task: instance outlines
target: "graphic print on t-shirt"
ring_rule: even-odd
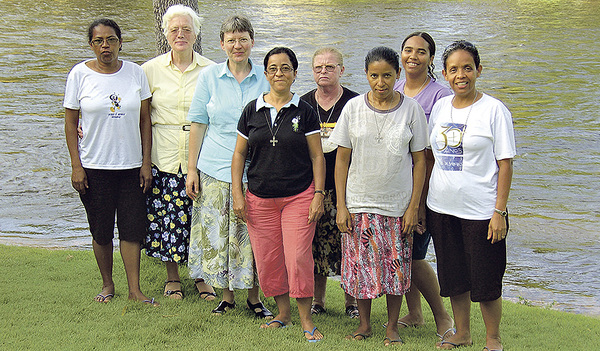
[[[111,101],[111,105],[110,109],[111,113],[107,114],[109,118],[120,118],[124,116],[126,114],[123,112],[118,112],[121,108],[121,97],[116,93],[114,93],[109,96],[109,98]]]
[[[440,159],[441,163],[441,169],[448,171],[462,171],[463,161],[463,144],[462,144],[465,126],[464,124],[453,123],[449,123],[446,125],[442,126],[440,133],[436,139],[436,146],[442,155]]]

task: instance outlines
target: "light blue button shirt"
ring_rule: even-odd
[[[264,93],[269,91],[270,87],[265,77],[263,67],[250,61],[252,68],[247,77],[240,84],[228,68],[227,62],[209,66],[200,72],[194,95],[188,114],[189,121],[208,125],[197,164],[197,168],[204,173],[221,181],[231,183],[231,163],[237,136],[237,125],[243,109],[250,101],[256,99]]]

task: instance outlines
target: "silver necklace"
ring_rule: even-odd
[[[468,120],[470,116],[471,111],[476,99],[477,99],[479,93],[476,91],[475,95],[469,108],[465,121],[460,129],[460,138],[458,144],[454,143],[457,145],[461,145],[462,143],[463,137],[465,133],[467,125]],[[453,115],[453,111],[454,107],[453,106],[453,102],[455,99],[455,97],[452,98],[451,105],[450,116],[451,122],[454,126]]]
[[[320,109],[321,107],[318,100],[318,91],[319,90],[315,91],[315,99],[317,103],[317,108],[316,108],[320,125],[320,133],[321,137],[329,137],[331,133],[332,129],[326,125],[329,123],[333,113],[335,109],[335,107],[340,98],[343,93],[343,87],[335,100],[334,104],[331,109],[328,117],[325,123],[323,123],[323,122],[320,115]]]
[[[423,83],[417,91],[416,95],[415,93],[414,96],[415,96],[419,94],[427,82],[428,82],[429,76],[426,76],[426,78]],[[406,96],[406,82],[403,89],[403,90]]]
[[[377,120],[377,115],[375,111],[373,111],[375,121],[377,130],[377,135],[375,138],[376,142],[379,143],[384,139],[381,135],[381,133],[384,129],[385,123],[387,120],[387,116],[389,115],[393,101],[395,100],[395,92],[393,96],[393,97],[388,106],[388,108],[384,117],[384,121],[383,121],[381,129],[379,127]],[[375,108],[374,104],[372,108]]]
[[[269,110],[271,109],[267,108],[263,110],[265,115],[266,121],[270,131],[272,138],[269,142],[273,144],[272,145],[274,148],[278,142],[277,138],[276,140],[276,135],[281,125],[281,122],[278,126],[277,124],[277,119],[276,117],[274,125],[278,127],[277,128],[274,133],[272,128],[271,126],[271,122],[270,117],[267,113],[267,110],[271,111]]]

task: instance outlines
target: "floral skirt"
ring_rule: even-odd
[[[258,285],[258,280],[254,264],[254,260],[246,225],[234,215],[232,204],[231,184],[218,180],[200,172],[201,195],[193,202],[192,223],[188,266],[191,277],[197,279],[202,278],[210,285],[217,288],[240,289],[248,289]]]
[[[186,176],[182,174],[181,168],[176,174],[161,172],[153,165],[152,170],[153,179],[152,187],[147,198],[147,216],[149,224],[147,233],[143,246],[147,255],[169,262],[183,263],[187,262],[190,232],[191,206],[191,201],[187,196],[185,190]]]
[[[341,258],[342,254],[340,233],[336,223],[336,201],[335,190],[327,190],[324,200],[324,215],[319,219],[312,245],[313,249],[313,255],[315,263],[314,268],[314,273],[319,275],[326,276],[341,275]]]
[[[346,293],[358,299],[371,299],[379,297],[385,294],[402,295],[410,288],[411,281],[412,233],[403,235],[401,230],[402,226],[402,217],[390,217],[369,213],[351,214],[353,226],[351,233],[342,233],[342,287]]]

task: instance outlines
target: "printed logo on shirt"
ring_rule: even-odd
[[[107,114],[109,118],[120,118],[126,115],[122,112],[118,112],[121,108],[121,97],[119,96],[115,93],[114,93],[109,96],[109,98],[111,101],[111,105],[110,109],[111,113]]]
[[[292,129],[294,132],[298,132],[299,130],[299,128],[300,116],[298,115],[294,117],[291,122],[292,122]]]
[[[436,146],[438,151],[442,154],[448,156],[440,156],[440,166],[443,170],[450,171],[462,171],[463,161],[463,139],[464,131],[466,126],[463,124],[453,123],[449,123],[446,125],[442,125],[441,130],[436,139]]]

